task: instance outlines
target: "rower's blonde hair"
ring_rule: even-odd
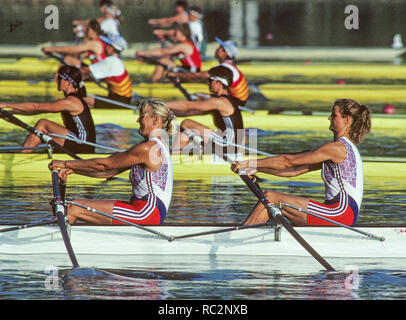
[[[164,129],[170,134],[172,134],[175,128],[172,124],[176,122],[176,117],[173,112],[173,111],[169,109],[165,102],[159,99],[155,98],[149,98],[151,99],[146,99],[139,102],[139,106],[140,114],[146,113],[148,111],[147,108],[149,105],[151,113],[150,116],[159,116],[162,121],[162,129]]]
[[[334,105],[339,106],[341,115],[343,117],[350,117],[353,119],[350,130],[350,138],[356,145],[362,142],[371,129],[371,112],[368,106],[361,104],[354,100],[350,99],[337,99]]]

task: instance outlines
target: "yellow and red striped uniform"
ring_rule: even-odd
[[[127,71],[125,69],[124,73],[118,76],[113,76],[106,78],[106,81],[108,85],[109,92],[114,94],[131,98],[132,96],[132,85],[130,77]]]
[[[239,69],[234,65],[232,61],[228,60],[220,64],[230,69],[232,71],[233,75],[233,81],[232,85],[229,87],[230,93],[230,95],[236,98],[241,101],[243,105],[245,104],[248,99],[249,95],[249,89],[247,81],[245,77]]]

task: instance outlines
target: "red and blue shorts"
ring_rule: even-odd
[[[334,199],[330,200],[326,200],[324,204],[309,200],[307,211],[324,217],[339,223],[351,226],[355,224],[357,220],[359,209],[357,204],[353,198],[346,194],[338,194]],[[307,215],[307,225],[322,225],[331,226],[335,224],[324,220],[317,217],[311,215]]]
[[[161,224],[164,220],[166,215],[166,210],[165,206],[161,200],[154,195],[149,194],[144,197],[140,199],[134,198],[131,199],[130,202],[115,201],[113,208],[113,216],[135,224],[144,225],[157,225]],[[113,224],[117,225],[121,225],[125,224],[124,222],[114,219],[113,220]]]

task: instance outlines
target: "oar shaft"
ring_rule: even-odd
[[[173,236],[173,240],[176,240],[188,238],[202,236],[215,234],[228,232],[247,229],[262,227],[272,225],[272,223],[268,221],[268,222],[250,225],[240,225],[233,227],[217,229],[218,230],[213,230],[196,233],[189,234],[177,236]]]
[[[56,149],[65,153],[75,159],[82,159],[70,150],[60,145],[54,141],[52,139],[49,135],[43,133],[35,129],[34,127],[30,126],[14,116],[14,115],[7,111],[0,108],[0,117],[1,117],[7,121],[16,125],[22,128],[35,135],[45,143],[50,145]]]
[[[290,204],[286,203],[281,203],[281,205],[294,209],[300,212],[302,212],[308,215],[310,215],[320,219],[331,223],[336,225],[350,230],[364,235],[368,237],[376,240],[383,241],[385,240],[385,237],[372,234],[358,229],[338,222],[332,220],[320,215],[312,213],[308,211]]]
[[[31,223],[22,225],[15,226],[7,228],[1,229],[0,232],[1,233],[12,231],[20,230],[41,226],[52,224],[56,224],[57,222],[56,220],[52,219],[53,220],[48,220]]]
[[[112,104],[126,108],[131,109],[137,111],[138,111],[138,107],[132,105],[126,104],[121,102],[106,98],[95,95],[89,94],[86,96],[90,97],[106,102]]]
[[[71,244],[70,237],[67,227],[68,222],[66,221],[67,217],[66,218],[64,206],[62,202],[62,198],[59,180],[58,170],[52,170],[52,181],[54,202],[53,207],[53,212],[57,218],[63,240],[68,254],[72,264],[73,268],[78,268],[79,264],[74,253],[73,249]]]
[[[302,247],[312,255],[326,270],[331,271],[335,271],[335,269],[312,247],[305,241],[281,214],[280,210],[272,205],[261,190],[255,185],[247,175],[240,175],[241,178],[253,192],[261,202],[268,211],[272,217],[278,222],[300,243]]]
[[[58,137],[64,139],[72,141],[78,144],[83,144],[92,146],[96,147],[101,148],[115,152],[122,152],[123,150],[116,148],[99,144],[97,144],[90,142],[67,136],[56,134],[49,134],[54,137]]]
[[[68,201],[66,202],[77,206],[87,210],[104,216],[121,222],[128,225],[135,227],[154,234],[165,239],[169,241],[173,241],[173,237],[171,236],[166,235],[162,233],[141,225],[136,224],[125,220],[114,216],[110,214],[100,211],[94,208],[77,203],[73,201]]]

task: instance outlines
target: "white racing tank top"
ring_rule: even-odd
[[[346,148],[346,158],[342,163],[337,164],[329,160],[324,162],[323,163],[321,175],[325,185],[325,200],[332,200],[340,193],[348,194],[358,204],[358,210],[361,206],[363,194],[363,170],[362,159],[356,146],[346,137],[340,137],[337,141],[342,142]]]
[[[162,157],[162,163],[160,168],[154,172],[148,172],[140,165],[135,165],[131,167],[129,176],[132,186],[133,197],[140,199],[148,195],[153,195],[159,198],[164,204],[167,211],[168,211],[172,196],[173,182],[173,169],[172,160],[167,146],[158,138],[152,138],[148,141],[155,141],[160,149]]]

